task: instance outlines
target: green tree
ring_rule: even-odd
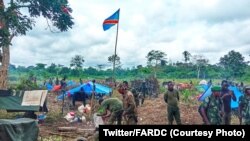
[[[247,64],[249,63],[245,62],[244,57],[240,53],[233,50],[231,51],[227,54],[220,58],[220,60],[219,65],[223,67],[224,71],[223,73],[227,78],[234,77],[232,78],[239,77],[240,77],[244,75],[245,73],[245,69],[247,68]]]
[[[115,59],[115,66],[119,67],[117,66],[121,65],[120,58],[117,54],[116,56],[114,55],[108,57],[108,61],[109,63],[113,63]]]
[[[157,67],[159,64],[160,62],[161,64],[162,60],[166,60],[166,54],[164,52],[157,50],[151,50],[147,55],[146,57],[149,65],[154,67],[154,77],[156,77],[156,71]]]
[[[26,35],[27,31],[31,30],[35,23],[35,18],[40,16],[45,17],[47,21],[51,21],[55,27],[61,31],[66,31],[73,26],[72,16],[69,14],[73,11],[69,6],[67,0],[10,0],[8,4],[7,1],[0,0],[0,49],[1,47],[3,52],[2,59],[2,65],[0,69],[0,89],[7,89],[7,85],[8,69],[10,57],[10,50],[9,45],[10,47],[13,37],[20,35]]]
[[[167,65],[167,61],[165,60],[160,60],[160,64],[162,67]]]
[[[201,55],[194,55],[193,58],[194,62],[196,66],[197,74],[197,79],[201,78],[200,77],[200,73],[202,69],[203,70],[205,71],[205,69],[209,61],[210,60],[205,59],[205,57]]]
[[[59,73],[62,77],[63,76],[69,75],[70,69],[67,67],[61,67],[59,71]]]
[[[183,54],[185,63],[188,63],[186,62],[190,61],[191,55],[188,51],[184,51]]]
[[[46,65],[46,64],[41,63],[37,63],[35,68],[38,70],[44,70]]]
[[[57,74],[57,68],[56,64],[52,63],[47,69],[48,72],[51,73]]]
[[[105,64],[98,64],[97,67],[99,70],[100,72],[105,66]]]
[[[88,68],[84,70],[85,73],[89,75],[97,75],[97,70],[96,69],[92,67],[88,67]]]
[[[73,67],[75,69],[82,69],[84,61],[85,61],[83,56],[79,55],[77,55],[71,59],[70,67]]]
[[[16,66],[12,64],[9,65],[9,70],[16,70]]]
[[[27,72],[28,70],[26,67],[22,66],[18,66],[17,69],[17,71],[22,72]],[[35,67],[33,66],[32,66],[33,68]]]

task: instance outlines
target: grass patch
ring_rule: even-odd
[[[63,137],[61,136],[56,135],[52,135],[52,136],[43,137],[39,137],[38,140],[39,141],[63,141]]]
[[[58,119],[61,119],[62,117],[62,115],[60,109],[57,110],[52,112],[48,112],[47,116],[46,120],[45,118],[46,123],[54,123],[58,121]]]
[[[24,113],[22,112],[8,112],[5,110],[0,110],[0,119],[14,119],[22,117]]]

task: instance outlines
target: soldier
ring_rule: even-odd
[[[116,121],[117,121],[117,125],[121,125],[123,110],[123,106],[122,101],[117,98],[108,98],[104,100],[102,99],[99,100],[100,108],[99,106],[98,114],[96,115],[101,116],[104,118],[110,117],[109,118],[108,122],[107,124],[111,125]]]
[[[146,96],[147,90],[146,84],[145,80],[144,80],[141,85],[142,99],[141,104],[143,104]]]
[[[170,125],[172,125],[174,120],[174,117],[176,122],[179,126],[181,123],[179,108],[178,104],[179,100],[179,92],[175,89],[173,88],[174,86],[172,82],[170,82],[172,81],[168,82],[168,89],[166,93],[164,95],[164,99],[168,106],[167,105],[168,116],[168,120]]]
[[[77,100],[81,100],[85,108],[86,104],[87,95],[83,87],[81,87],[79,92],[75,92],[73,96],[72,97],[72,101],[73,107],[75,107],[75,103]]]
[[[82,79],[80,77],[79,82],[81,86],[83,83]]]
[[[221,125],[222,123],[223,107],[223,103],[221,97],[220,99],[220,95],[221,87],[219,86],[214,86],[210,89],[212,90],[212,95],[206,98],[202,104],[200,106],[199,111],[202,117],[203,117],[203,121],[208,125]]]
[[[139,92],[137,92],[135,88],[133,89],[132,90],[132,91],[136,105],[137,108],[140,104],[140,97],[138,96],[140,96]]]
[[[58,85],[59,85],[59,80],[57,76],[56,79],[55,84]]]
[[[240,93],[241,91],[243,94],[244,88],[244,83],[242,81],[239,86]]]
[[[49,80],[49,84],[53,86],[53,82],[51,77]]]
[[[246,125],[250,125],[250,87],[246,87],[245,90],[245,95],[241,96],[239,99],[239,108],[238,106],[239,116],[240,124],[242,124],[242,117],[243,119],[243,124]]]
[[[64,76],[64,78],[60,81],[61,91],[61,92],[63,96],[62,99],[63,101],[62,104],[63,102],[62,106],[63,104],[62,109],[62,113],[63,115],[63,110],[65,97],[67,84],[66,81],[66,76]]]
[[[225,125],[230,125],[231,121],[231,98],[234,101],[236,101],[236,97],[233,91],[229,90],[228,86],[229,87],[228,81],[224,80],[223,80],[221,84],[222,87],[221,92],[221,98],[223,101],[224,111],[224,115],[223,120]]]
[[[123,115],[126,121],[126,124],[129,125],[136,125],[137,123],[137,115],[136,106],[133,94],[132,92],[128,90],[128,83],[127,81],[123,81],[122,87],[121,85],[119,89],[119,91],[122,95],[123,93],[123,106],[124,110]]]

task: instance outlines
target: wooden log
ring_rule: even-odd
[[[96,129],[92,128],[94,129],[83,129],[79,128],[76,130],[80,132],[83,131],[81,132],[88,131],[94,131]]]
[[[62,136],[70,138],[74,138],[74,136],[72,136],[60,133],[48,132],[46,132],[52,135]]]
[[[73,131],[77,131],[77,127],[58,127],[58,131],[62,132]]]

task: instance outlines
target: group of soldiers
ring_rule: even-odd
[[[102,117],[107,124],[114,124],[116,120],[117,122],[117,124],[120,125],[122,124],[122,119],[124,119],[126,125],[136,125],[138,121],[137,118],[137,112],[136,105],[133,93],[129,90],[129,86],[127,81],[125,81],[117,87],[120,94],[122,94],[122,100],[121,100],[117,98],[104,98],[99,100],[100,107],[97,113],[98,116],[102,116]]]
[[[223,80],[220,86],[212,86],[211,91],[212,91],[212,95],[208,97],[206,97],[204,101],[200,105],[198,110],[202,118],[205,125],[230,125],[231,123],[232,110],[231,107],[231,100],[236,101],[236,97],[233,91],[229,90],[229,85],[228,81],[224,80]],[[181,124],[180,114],[179,109],[178,103],[180,99],[179,96],[179,92],[175,89],[172,87],[174,86],[172,82],[168,82],[168,86],[167,91],[164,95],[164,99],[168,106],[167,110],[168,112],[168,121],[170,125],[173,124],[174,118],[177,124]],[[244,93],[239,99],[238,115],[240,123],[246,125],[250,125],[250,87],[245,87],[244,92]]]
[[[143,80],[135,80],[131,81],[131,84],[132,92],[134,95],[136,100],[136,104],[139,105],[139,98],[140,100],[141,98],[141,102],[140,104],[143,104],[144,102],[144,100],[146,96],[153,97],[157,97],[160,92],[160,87],[157,79],[153,77],[152,78],[148,78]]]
[[[212,90],[212,94],[211,96],[206,98],[200,107],[200,112],[203,118],[204,123],[206,124],[221,125],[221,124],[230,125],[231,123],[232,110],[231,105],[231,100],[236,101],[236,97],[233,91],[229,90],[229,84],[226,80],[222,80],[221,86],[213,86],[211,90]],[[243,92],[245,93],[239,98],[238,104],[239,102],[238,111],[238,115],[240,123],[246,125],[250,125],[250,87],[245,87]]]
[[[233,91],[229,90],[229,84],[227,80],[223,80],[220,85],[212,85],[211,89],[212,93],[210,96],[206,97],[199,107],[198,111],[203,119],[204,124],[209,125],[230,125],[231,123],[232,110],[231,107],[231,100],[236,101],[236,97]],[[103,117],[104,120],[107,120],[105,124],[114,124],[116,120],[118,124],[122,124],[122,120],[124,119],[126,125],[133,125],[137,124],[137,108],[136,99],[133,92],[134,90],[133,88],[130,92],[128,85],[129,82],[125,81],[117,87],[120,94],[122,94],[122,99],[114,98],[105,98],[99,100],[100,106],[98,111],[98,115]],[[164,95],[164,101],[167,103],[168,122],[171,126],[175,120],[177,124],[181,125],[180,111],[179,107],[180,95],[178,90],[174,88],[174,83],[170,81],[167,84],[167,89]],[[240,123],[246,125],[250,125],[250,87],[244,87],[244,93],[239,99],[238,115]]]

